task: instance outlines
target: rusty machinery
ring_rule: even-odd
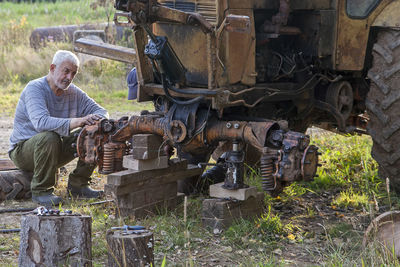
[[[113,163],[109,160],[110,151],[126,151],[125,143],[133,133],[151,132],[164,137],[166,143],[177,148],[179,154],[189,158],[192,163],[205,163],[220,141],[228,141],[233,145],[216,163],[226,175],[225,186],[229,188],[241,187],[241,179],[235,180],[233,173],[242,173],[243,144],[252,145],[259,155],[264,187],[267,191],[272,191],[293,181],[312,179],[318,164],[317,148],[309,145],[309,138],[302,133],[311,125],[342,133],[369,133],[374,140],[373,155],[380,165],[380,174],[391,178],[393,187],[400,192],[397,167],[400,160],[397,144],[400,138],[397,115],[400,111],[398,92],[400,49],[399,21],[400,1],[390,0],[303,0],[179,0],[117,0],[115,6],[119,10],[114,17],[115,24],[132,28],[136,51],[115,48],[108,50],[114,59],[123,61],[135,55],[138,78],[138,101],[153,101],[158,115],[150,114],[132,118],[121,127],[107,133],[94,127],[92,137],[84,137],[80,147],[88,149],[99,146],[91,152],[80,153],[82,159],[99,163],[102,168],[119,165],[120,157]],[[88,51],[94,54],[107,54],[107,47],[85,41],[80,51]],[[275,122],[286,121],[286,127]],[[95,137],[97,141],[88,140]]]
[[[180,151],[187,153],[194,153],[217,146],[219,141],[224,141],[228,140],[233,142],[233,149],[220,158],[217,164],[223,168],[226,174],[224,187],[228,189],[244,188],[244,152],[239,149],[239,143],[243,142],[252,145],[261,153],[261,171],[263,187],[265,191],[273,193],[279,191],[284,184],[295,181],[312,179],[316,172],[318,161],[317,147],[310,145],[309,137],[300,133],[282,130],[277,122],[271,121],[265,122],[224,121],[213,118],[209,119],[205,114],[198,114],[197,118],[202,118],[193,129],[188,129],[181,120],[170,120],[175,116],[168,116],[156,114],[148,114],[139,116],[132,116],[128,121],[126,117],[118,121],[104,119],[93,125],[84,127],[77,140],[77,148],[80,159],[88,163],[98,164],[100,173],[111,173],[122,169],[122,158],[129,152],[129,142],[134,134],[149,133],[163,136],[165,140],[165,145],[174,146]]]

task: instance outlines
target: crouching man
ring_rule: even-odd
[[[76,136],[70,132],[77,128],[93,124],[97,120],[108,117],[107,111],[98,104],[72,82],[79,68],[79,59],[70,51],[59,50],[55,54],[47,76],[29,82],[21,94],[15,113],[14,126],[10,139],[9,156],[18,168],[33,172],[33,177],[31,182],[32,200],[42,205],[58,205],[63,199],[53,194],[56,177],[56,172],[58,168],[73,160],[76,149],[71,146],[76,140]],[[87,164],[79,160],[76,168],[69,176],[67,191],[73,197],[95,198],[101,197],[102,191],[92,190],[89,186],[90,177],[95,167]]]

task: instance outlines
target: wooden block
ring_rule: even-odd
[[[187,160],[181,160],[174,158],[169,161],[169,165],[168,169],[148,170],[144,171],[126,170],[110,174],[107,177],[107,183],[115,185],[123,185],[135,183],[150,178],[157,177],[166,173],[167,172],[174,172],[188,169],[187,168]]]
[[[242,189],[232,190],[225,189],[221,186],[225,183],[221,182],[223,183],[214,184],[210,186],[210,194],[209,192],[210,197],[221,198],[231,198],[239,200],[247,200],[249,197],[258,195],[257,194],[257,188],[255,187],[241,188]]]
[[[148,232],[133,234],[135,233],[126,234],[124,230],[108,230],[106,236],[108,247],[108,265],[106,266],[112,267],[131,266],[131,267],[154,266],[154,242],[153,233],[149,231]]]
[[[123,157],[123,167],[126,168],[133,170],[141,171],[148,170],[163,169],[168,168],[168,160],[167,156],[162,156],[157,158],[151,159],[142,160],[140,159],[136,159],[131,155],[127,155]]]
[[[128,209],[138,208],[154,203],[167,199],[169,199],[177,196],[177,182],[171,182],[173,183],[164,184],[153,187],[143,189],[145,190],[138,191],[120,196],[117,199],[117,203],[118,207],[123,208],[130,208]]]
[[[125,178],[126,179],[132,178],[130,183],[125,181],[123,185],[113,185],[107,186],[106,191],[112,193],[116,197],[133,192],[135,192],[147,187],[147,188],[161,184],[166,184],[175,181],[202,174],[202,169],[195,165],[188,165],[187,169],[178,171],[170,171],[170,169],[159,170],[154,173],[152,177],[146,176],[148,177],[139,176],[134,173],[129,178],[128,174]],[[160,173],[161,170],[164,173]]]
[[[20,248],[19,253],[19,262],[18,266],[92,266],[91,241],[91,216],[48,216],[24,215],[21,220]]]
[[[256,216],[260,216],[263,212],[264,202],[264,193],[258,192],[257,197],[251,197],[244,201],[236,201],[220,199],[206,199],[203,201],[202,216],[202,222],[204,227],[209,227],[213,229],[218,229],[220,230],[228,228],[234,221],[243,218],[247,219],[252,218]]]
[[[132,146],[133,148],[137,147],[141,147],[153,149],[157,150],[160,148],[163,141],[162,137],[157,135],[151,134],[137,134],[132,137]]]
[[[236,201],[220,199],[205,199],[202,204],[202,217],[211,218],[225,219],[230,218],[242,218],[251,217],[255,214],[259,214],[263,211],[264,201],[264,193],[259,191],[256,197],[251,197],[245,201]]]
[[[159,148],[154,148],[138,147],[134,147],[131,152],[131,154],[134,159],[143,160],[153,159],[157,158],[161,156],[165,156],[165,152],[164,152],[163,148],[157,149]]]

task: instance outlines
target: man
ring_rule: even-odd
[[[108,117],[107,111],[71,82],[79,69],[79,59],[72,53],[61,49],[55,53],[48,75],[29,82],[23,91],[18,102],[15,114],[13,131],[10,138],[9,156],[18,168],[33,172],[33,177],[31,182],[32,200],[42,205],[57,205],[61,202],[61,198],[53,194],[57,169],[74,159],[76,151],[71,145],[76,142],[76,136],[70,132],[80,127],[94,124],[97,120]],[[79,160],[76,168],[69,176],[67,192],[74,197],[95,198],[101,196],[102,192],[93,190],[89,187],[90,177],[95,167],[86,164]]]

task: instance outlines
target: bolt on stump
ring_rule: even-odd
[[[154,253],[153,255],[154,242],[153,233],[149,231],[140,233],[133,233],[136,231],[114,230],[108,230],[106,236],[107,243],[108,247],[108,267],[133,267],[154,266]]]
[[[29,267],[32,266],[69,266],[78,267],[83,266],[88,267],[92,266],[91,241],[91,216],[51,216],[23,215],[21,221],[20,245],[19,258],[19,266]]]

